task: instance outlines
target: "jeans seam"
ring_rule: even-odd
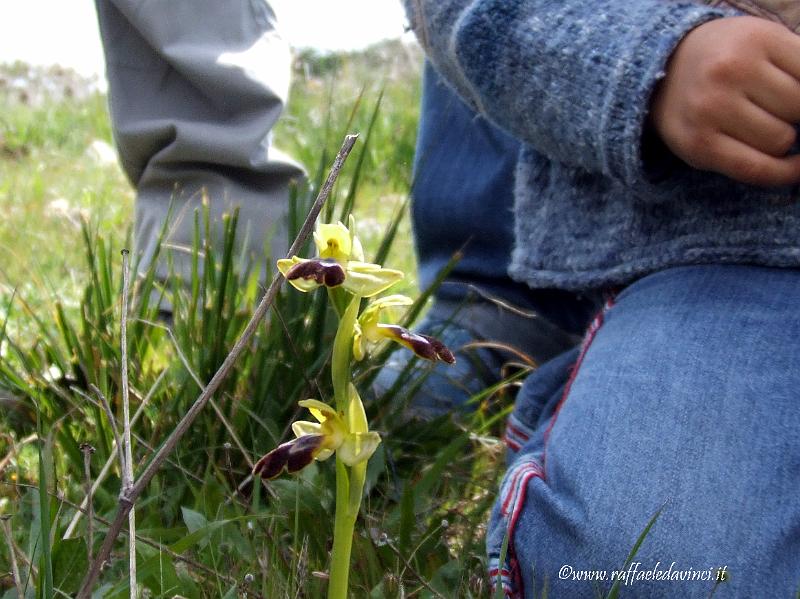
[[[505,596],[515,599],[524,597],[523,579],[514,549],[514,530],[526,499],[528,485],[532,479],[539,478],[546,482],[546,473],[545,468],[547,443],[551,431],[561,409],[566,400],[586,354],[604,321],[606,314],[615,304],[615,296],[611,295],[604,306],[590,324],[584,337],[579,355],[572,369],[560,399],[545,431],[543,447],[540,460],[532,456],[517,462],[507,473],[505,478],[509,485],[504,484],[500,494],[501,505],[500,516],[507,522],[508,552],[504,569],[499,562],[491,559],[489,574],[492,587],[494,587],[497,575],[500,574],[501,583]],[[509,447],[518,440],[528,440],[527,427],[521,427],[521,423],[512,414],[509,418],[504,438]],[[517,439],[509,439],[509,434]]]
[[[530,428],[523,423],[512,413],[507,420],[504,434],[502,439],[508,448],[517,453],[525,443],[530,439],[534,432]]]
[[[544,473],[546,465],[546,451],[547,445],[552,429],[565,402],[570,392],[573,383],[576,378],[585,357],[597,333],[603,324],[606,314],[615,305],[615,296],[611,296],[606,302],[604,306],[590,324],[584,338],[579,355],[567,381],[565,384],[562,396],[557,405],[546,430],[545,430],[543,443],[544,447],[542,455],[542,468]]]

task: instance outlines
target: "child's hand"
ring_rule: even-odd
[[[668,63],[666,76],[654,95],[651,113],[652,123],[669,149],[692,167],[721,173],[741,182],[765,186],[785,185],[800,182],[800,155],[786,156],[796,138],[794,124],[800,122],[800,37],[781,25],[755,17],[733,17],[708,22],[691,31],[678,46]]]

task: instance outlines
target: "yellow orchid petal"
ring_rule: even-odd
[[[401,306],[408,306],[414,303],[410,297],[398,294],[391,295],[376,299],[372,301],[365,311],[365,312],[374,310],[379,311],[389,308]]]
[[[347,427],[350,433],[364,433],[368,431],[368,423],[363,403],[354,385],[351,382],[348,387],[348,391],[349,399],[347,409],[347,416],[346,421]]]
[[[335,409],[331,406],[315,399],[308,399],[297,402],[299,406],[308,409],[311,413],[320,423],[324,423],[329,420],[334,420],[338,418],[338,415]]]
[[[404,277],[404,273],[397,270],[387,269],[375,264],[357,261],[348,261],[346,269],[346,277],[342,286],[351,293],[364,297],[371,297],[386,290]]]
[[[351,232],[340,221],[335,224],[319,224],[314,234],[314,238],[320,258],[327,259],[332,259],[344,264],[350,259],[352,248],[352,243]]]
[[[375,432],[367,432],[363,433],[353,433],[347,437],[337,451],[337,455],[347,466],[352,466],[368,460],[376,450],[381,441],[380,435]]]
[[[292,429],[296,437],[300,437],[304,435],[315,434],[322,434],[322,424],[306,421],[297,421],[292,424]]]
[[[306,261],[307,260],[294,256],[289,259],[284,258],[277,261],[277,266],[279,271],[284,275],[290,268],[296,264]]]
[[[350,213],[348,222],[351,238],[351,250],[349,259],[355,261],[364,261],[364,252],[362,244],[356,234],[356,225],[354,216]]]
[[[362,332],[361,326],[355,322],[353,340],[353,356],[356,361],[360,361],[363,360],[366,354],[365,341]]]
[[[396,307],[412,305],[414,301],[407,296],[396,294],[374,300],[365,308],[358,320],[359,331],[368,344],[374,345],[381,341],[385,336],[379,327],[380,316],[381,312]]]
[[[328,449],[321,449],[315,457],[316,461],[324,461],[331,457],[334,453],[334,450]]]

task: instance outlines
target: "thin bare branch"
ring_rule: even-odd
[[[141,405],[131,421],[131,431],[132,439],[137,441],[137,443],[146,449],[151,452],[156,452],[155,448],[133,430],[141,410]],[[178,463],[168,458],[167,463],[177,469],[185,476],[199,482],[203,482],[202,478],[188,470]],[[100,403],[76,387],[72,387],[73,391],[94,405],[100,407]],[[117,447],[121,447],[121,445],[116,445],[116,440],[109,459],[110,463],[118,454]],[[107,474],[105,469],[100,473],[104,478]],[[93,486],[93,492],[97,491],[97,481]],[[162,375],[167,372],[163,370]],[[81,507],[86,507],[83,503]],[[108,463],[106,467],[111,466]],[[63,538],[70,538],[66,536]]]
[[[405,557],[392,543],[387,541],[387,545],[404,564],[404,568],[403,572],[407,571],[411,572],[414,576],[432,595],[438,599],[448,599],[437,591],[426,581],[422,575],[417,572]],[[399,580],[402,582],[402,572]]]

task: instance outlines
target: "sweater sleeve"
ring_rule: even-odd
[[[657,82],[663,77],[667,60],[681,39],[695,27],[707,21],[735,13],[694,2],[662,0],[405,0],[412,27],[435,66],[466,101],[512,134],[551,159],[592,172],[601,173],[633,187],[648,181],[642,158],[642,140],[650,98]]]

